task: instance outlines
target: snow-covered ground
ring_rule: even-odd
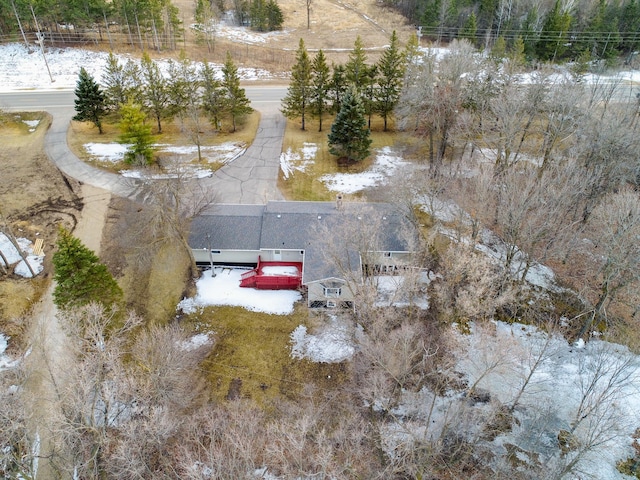
[[[158,144],[153,147],[159,152],[175,156],[175,161],[164,166],[162,173],[151,173],[147,170],[139,168],[131,168],[120,172],[124,177],[135,178],[164,179],[178,176],[196,178],[203,178],[212,176],[213,172],[210,168],[203,167],[201,163],[191,163],[197,160],[197,149],[196,145],[186,146],[174,146],[162,144]],[[203,162],[209,164],[226,164],[232,162],[246,151],[246,145],[233,142],[226,142],[222,144],[209,146],[201,146],[201,153]],[[83,145],[88,154],[96,161],[115,164],[123,161],[128,145],[117,143],[88,143]]]
[[[80,69],[83,66],[91,76],[99,82],[106,67],[108,53],[77,49],[46,48],[45,53],[51,76],[47,73],[47,69],[41,50],[34,45],[29,49],[22,43],[0,45],[0,91],[8,91],[38,89],[75,89]],[[238,72],[241,79],[246,81],[269,78],[273,78],[272,74],[262,69],[239,67]],[[139,61],[135,56],[117,55],[122,64],[128,60]],[[168,61],[157,60],[159,67],[165,72],[168,68]],[[222,65],[212,65],[219,70]]]
[[[495,322],[488,329],[473,325],[471,335],[452,334],[458,337],[461,352],[455,371],[464,373],[469,387],[477,382],[476,390],[488,392],[490,398],[508,406],[515,400],[526,379],[530,376],[525,393],[519,397],[513,428],[481,443],[499,457],[504,456],[507,449],[516,446],[518,459],[526,464],[554,468],[573,459],[574,451],[562,457],[557,439],[560,430],[569,430],[576,424],[575,433],[579,448],[587,449],[577,465],[577,475],[570,474],[563,478],[591,478],[601,480],[627,478],[616,470],[616,463],[633,456],[632,435],[640,423],[640,358],[621,346],[595,340],[588,343],[569,344],[561,336],[551,336],[533,327]],[[398,421],[383,428],[387,452],[392,456],[395,449],[424,438],[436,440],[447,423],[452,426],[452,418],[472,415],[481,416],[491,408],[488,399],[471,403],[463,392],[434,397],[426,387],[417,392],[404,392],[402,400],[391,411]],[[474,437],[473,423],[460,435]]]
[[[303,325],[299,325],[291,334],[292,351],[292,356],[299,359],[306,358],[316,362],[321,362],[332,363],[344,361],[350,359],[355,352],[355,345],[354,336],[357,332],[350,320],[346,320],[336,315],[329,315],[329,319],[327,323],[317,328],[314,334],[308,333],[307,327]]]
[[[5,353],[7,349],[8,345],[8,338],[0,332],[0,372],[5,369],[14,367],[18,360],[13,360]]]
[[[363,172],[355,173],[336,173],[323,175],[318,179],[325,185],[328,190],[346,194],[353,194],[375,186],[384,185],[388,180],[400,167],[409,165],[398,152],[391,147],[386,146],[374,152],[375,160],[372,166]],[[305,143],[301,151],[293,151],[289,149],[281,154],[280,165],[285,181],[297,171],[304,172],[314,163],[318,147],[312,143]]]
[[[9,266],[15,266],[14,274],[30,279],[32,275],[28,267],[22,259],[18,251],[8,238],[4,233],[0,233],[0,250],[6,259],[9,265],[5,265],[0,255],[0,265]],[[35,255],[33,251],[33,245],[31,241],[25,238],[16,238],[17,242],[21,250],[27,254],[27,261],[36,274],[42,272],[43,268],[44,253],[40,255]]]
[[[214,267],[215,276],[211,275],[211,270],[205,270],[200,278],[196,283],[197,291],[196,297],[182,300],[177,307],[186,313],[191,313],[205,306],[218,306],[222,305],[242,307],[252,311],[281,315],[289,314],[293,311],[294,303],[302,298],[299,292],[294,290],[262,290],[239,287],[242,273],[248,272],[248,269]]]

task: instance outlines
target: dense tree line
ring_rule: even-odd
[[[151,45],[155,48],[175,48],[183,33],[183,28],[177,7],[168,0],[116,0],[112,2],[103,0],[93,0],[88,2],[56,1],[43,0],[36,2],[27,2],[23,0],[2,0],[0,4],[0,34],[18,33],[22,29],[31,32],[39,30],[58,33],[62,39],[67,31],[97,30],[101,39],[110,40],[109,33],[114,25],[119,25],[118,29],[127,39],[130,44],[142,48],[146,45]]]
[[[633,287],[640,278],[638,248],[628,235],[637,235],[638,229],[631,226],[640,210],[637,193],[640,165],[638,131],[640,109],[635,93],[614,80],[585,84],[580,73],[568,72],[559,78],[550,70],[538,70],[529,82],[523,82],[517,59],[497,63],[490,58],[478,58],[471,44],[454,42],[448,52],[439,59],[431,51],[408,67],[404,89],[396,111],[399,127],[423,140],[416,154],[428,166],[428,174],[416,178],[415,188],[424,193],[419,197],[453,201],[462,208],[458,226],[474,241],[480,241],[490,231],[503,250],[500,256],[502,282],[511,283],[514,277],[524,286],[535,262],[555,263],[561,269],[573,264],[564,280],[580,294],[582,304],[575,335],[582,338],[595,324],[609,324],[608,312],[634,301]]]
[[[558,61],[577,58],[608,59],[621,55],[628,59],[640,48],[640,2],[636,0],[625,0],[621,2],[610,2],[605,0],[568,2],[515,2],[511,0],[387,0],[386,3],[398,9],[414,23],[421,26],[421,33],[430,40],[446,41],[465,38],[471,40],[478,48],[492,47],[501,37],[511,49],[517,40],[523,43],[526,56],[529,60]]]
[[[224,119],[230,122],[232,131],[236,130],[238,122],[252,111],[244,89],[240,87],[240,80],[237,68],[229,53],[219,73],[207,62],[200,67],[185,56],[176,61],[170,61],[166,74],[146,52],[139,64],[131,60],[121,64],[113,53],[109,55],[106,68],[101,81],[104,89],[82,68],[76,90],[76,120],[93,122],[101,133],[102,118],[111,113],[120,116],[121,141],[131,146],[124,160],[136,164],[148,164],[152,160],[151,143],[151,128],[145,124],[147,118],[152,119],[156,126],[156,132],[161,135],[164,122],[178,117],[182,128],[189,136],[200,152],[201,117],[208,118],[214,129],[220,129]]]
[[[358,36],[348,60],[344,65],[334,64],[329,67],[322,49],[318,51],[314,58],[310,59],[304,41],[300,39],[295,61],[291,73],[291,80],[287,94],[282,102],[282,113],[290,119],[300,119],[302,131],[306,129],[306,121],[308,116],[318,119],[319,131],[322,131],[324,117],[332,114],[336,115],[329,140],[333,154],[351,161],[357,161],[367,157],[369,153],[371,118],[375,113],[384,120],[384,131],[388,130],[388,121],[400,97],[407,58],[412,55],[416,47],[416,37],[410,42],[404,52],[400,51],[398,38],[395,30],[391,36],[390,43],[377,63],[372,65],[368,64],[362,39]]]

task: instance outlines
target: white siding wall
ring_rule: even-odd
[[[224,250],[219,253],[212,253],[210,258],[209,251],[206,249],[194,249],[193,251],[196,262],[201,263],[208,263],[212,259],[214,264],[221,263],[233,264],[235,263],[240,264],[257,263],[260,253],[259,251],[237,250]]]

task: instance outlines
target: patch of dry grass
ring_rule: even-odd
[[[291,354],[290,334],[299,325],[308,322],[308,311],[304,305],[298,304],[291,315],[272,315],[264,313],[251,312],[240,307],[207,307],[201,312],[190,315],[182,320],[183,325],[190,325],[194,331],[205,332],[214,332],[216,343],[214,350],[202,365],[211,384],[212,396],[219,401],[224,400],[229,394],[232,382],[236,379],[241,380],[241,387],[235,392],[243,398],[249,398],[264,406],[277,397],[295,398],[302,390],[305,384],[312,384],[325,389],[335,388],[347,380],[348,372],[345,364],[322,364],[292,359]]]
[[[295,171],[286,180],[281,173],[278,182],[278,187],[285,197],[290,200],[323,201],[332,201],[337,193],[327,189],[319,179],[324,175],[339,173],[357,173],[365,171],[375,162],[375,150],[387,146],[395,145],[396,134],[392,131],[384,132],[382,119],[373,116],[371,125],[372,153],[368,158],[356,164],[347,166],[338,166],[336,157],[330,154],[327,139],[334,117],[327,116],[323,121],[323,131],[318,133],[319,123],[316,119],[305,119],[306,130],[302,132],[300,120],[288,120],[283,141],[283,152],[291,151],[299,154],[302,158],[302,149],[305,143],[314,144],[317,148],[315,159],[308,164],[304,172]],[[361,192],[351,195],[344,195],[347,201],[362,198]]]
[[[90,165],[116,173],[131,167],[122,162],[101,161],[89,154],[84,146],[89,143],[117,143],[120,135],[116,117],[113,116],[103,123],[103,134],[99,134],[97,128],[89,122],[82,122],[72,121],[67,136],[67,141],[70,148],[77,157]],[[260,113],[255,111],[238,122],[236,132],[231,132],[231,122],[224,121],[220,131],[214,131],[207,119],[202,119],[200,137],[201,147],[218,145],[228,142],[235,142],[248,145],[252,143],[258,129],[260,118]],[[182,128],[179,120],[174,119],[164,123],[162,134],[154,134],[154,143],[176,146],[196,146],[188,133]],[[208,166],[213,170],[217,170],[222,165],[214,162]],[[157,159],[169,156],[159,151],[155,154]],[[188,162],[197,163],[197,157],[195,153],[192,158],[187,159]]]

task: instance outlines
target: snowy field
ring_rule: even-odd
[[[80,68],[84,67],[99,83],[106,66],[108,53],[77,49],[46,48],[45,53],[51,76],[48,75],[46,66],[40,49],[33,45],[29,49],[22,43],[0,45],[0,91],[28,90],[32,89],[47,90],[57,89],[66,90],[74,89],[78,80]],[[262,69],[239,67],[238,74],[242,80],[246,81],[269,78],[273,78],[272,74]],[[127,55],[116,54],[122,64],[128,60],[139,62],[138,58]],[[159,67],[166,72],[168,68],[168,60],[157,60]],[[222,65],[212,65],[219,70]]]

